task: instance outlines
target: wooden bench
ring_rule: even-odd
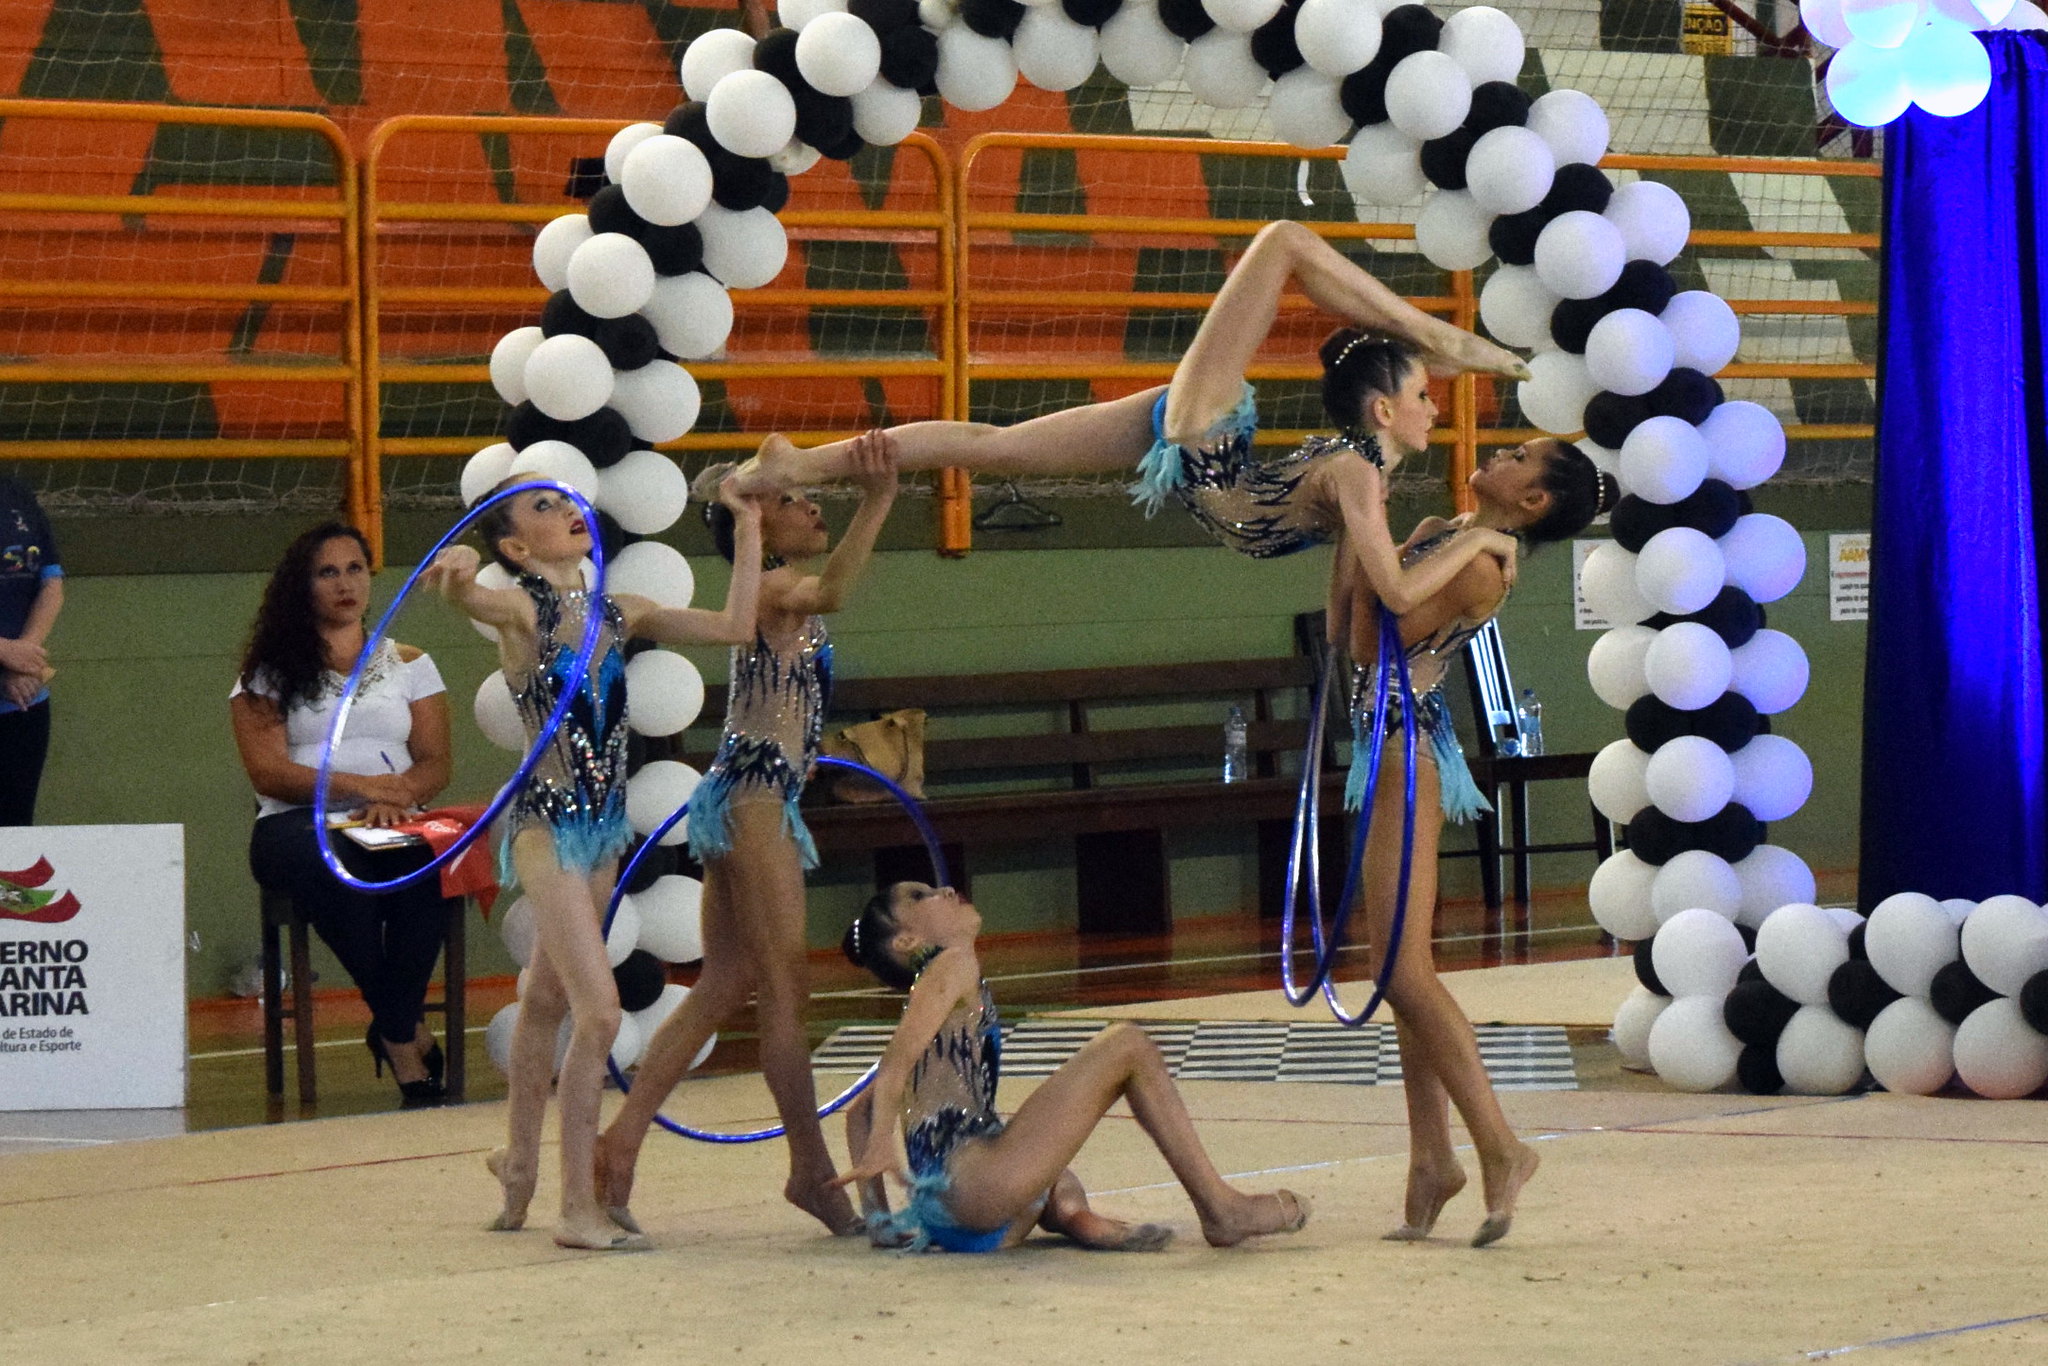
[[[1310,659],[1293,657],[991,674],[842,679],[835,685],[827,731],[903,707],[927,711],[925,811],[945,845],[954,880],[964,886],[972,871],[964,850],[978,846],[1068,837],[1074,841],[1078,928],[1085,933],[1157,933],[1171,928],[1171,897],[1165,831],[1185,827],[1257,825],[1260,832],[1261,908],[1277,914],[1314,669]],[[820,780],[806,794],[805,816],[822,853],[871,853],[878,883],[929,876],[929,863],[907,819],[895,803],[850,804],[831,799],[829,780]],[[1249,777],[1227,785],[1221,778],[1224,719],[1233,700],[1247,716]],[[726,688],[708,686],[701,725],[679,737],[684,760],[703,768],[717,740],[712,725],[725,714]],[[1326,808],[1341,798],[1342,772],[1326,778]],[[1172,719],[1136,715],[1150,708],[1182,711]]]

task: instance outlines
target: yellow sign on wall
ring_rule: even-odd
[[[1734,51],[1732,23],[1728,15],[1715,4],[1690,2],[1684,5],[1682,20],[1682,50],[1688,55],[1732,55]]]

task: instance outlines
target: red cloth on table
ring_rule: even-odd
[[[474,840],[458,857],[442,867],[439,875],[443,895],[449,897],[469,896],[475,899],[485,917],[489,915],[500,889],[488,835]],[[423,838],[437,856],[452,846],[482,815],[487,808],[482,804],[441,807],[428,812],[395,828]]]

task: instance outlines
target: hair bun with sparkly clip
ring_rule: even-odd
[[[1617,480],[1613,475],[1603,471],[1598,476],[1598,498],[1594,513],[1596,517],[1611,513],[1621,498],[1621,490]]]

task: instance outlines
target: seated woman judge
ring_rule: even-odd
[[[323,744],[340,694],[366,640],[371,555],[362,533],[345,523],[329,522],[301,534],[286,550],[265,591],[229,702],[237,746],[260,806],[250,845],[251,871],[262,886],[290,896],[357,985],[373,1016],[364,1040],[380,1076],[388,1063],[406,1106],[438,1104],[444,1097],[444,1053],[423,1022],[423,1004],[443,938],[448,907],[435,877],[380,895],[361,893],[340,882],[322,860],[311,807]],[[398,824],[437,795],[450,779],[450,716],[443,680],[425,651],[385,639],[370,663],[334,756],[330,804],[377,828]],[[382,882],[417,868],[431,855],[421,848],[366,850],[345,838],[334,845],[353,875]]]

